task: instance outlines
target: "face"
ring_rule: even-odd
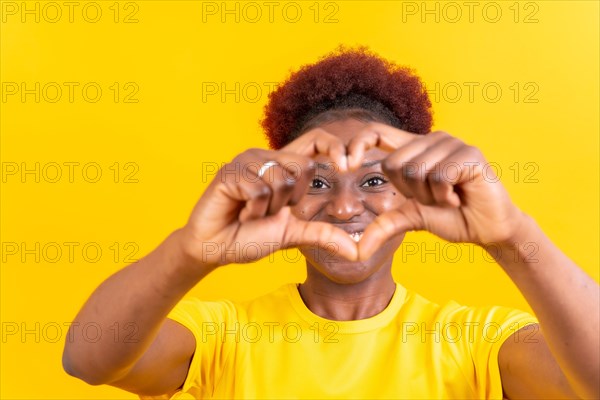
[[[406,200],[402,195],[388,180],[382,172],[381,162],[389,153],[376,148],[368,151],[365,155],[362,167],[353,172],[339,173],[326,156],[316,157],[317,167],[308,191],[298,204],[292,207],[293,214],[300,219],[330,223],[344,230],[357,241],[366,228],[379,214],[396,208]],[[304,247],[300,249],[306,258],[310,273],[318,273],[337,283],[349,284],[361,282],[378,274],[389,273],[394,253],[403,240],[403,235],[394,238],[381,247],[370,259],[364,262],[353,262],[336,256],[333,250],[313,247]],[[321,128],[338,137],[347,145],[354,136],[367,124],[352,118],[321,125]]]

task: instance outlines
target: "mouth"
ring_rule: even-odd
[[[358,243],[363,235],[364,232],[369,222],[367,221],[365,222],[349,223],[333,224],[337,227],[341,229],[347,233],[354,241]]]
[[[359,242],[359,241],[363,234],[363,231],[357,231],[359,232],[355,232],[349,233],[349,235],[355,242]]]

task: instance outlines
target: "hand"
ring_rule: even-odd
[[[511,201],[504,187],[488,168],[485,175],[482,174],[487,163],[479,149],[468,145],[444,132],[435,132],[425,135],[416,135],[382,124],[371,124],[348,144],[350,164],[352,168],[369,148],[378,147],[392,152],[382,163],[383,171],[394,185],[407,199],[399,208],[379,215],[367,228],[359,243],[359,259],[368,259],[380,245],[393,236],[412,230],[426,230],[446,240],[453,242],[469,242],[479,244],[506,242],[514,235],[523,219],[523,214]]]
[[[297,203],[307,190],[315,168],[312,156],[323,154],[334,160],[344,169],[346,164],[345,147],[339,138],[320,130],[303,135],[279,151],[252,149],[241,154],[220,170],[196,205],[186,226],[182,229],[184,250],[197,262],[213,268],[230,263],[243,263],[255,261],[283,248],[305,245],[320,245],[329,249],[334,245],[338,254],[349,259],[357,259],[358,252],[355,242],[342,230],[326,223],[300,220],[291,214],[289,206]],[[275,161],[278,165],[271,166],[259,177],[259,171],[268,161]]]

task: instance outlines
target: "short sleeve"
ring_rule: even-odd
[[[186,379],[180,392],[175,394],[172,399],[202,398],[211,397],[215,386],[221,376],[228,358],[235,350],[236,342],[231,340],[222,340],[222,332],[226,332],[228,328],[237,324],[237,311],[231,302],[225,301],[214,302],[202,301],[197,298],[190,297],[183,300],[174,307],[167,317],[179,323],[187,328],[193,333],[196,343],[196,347],[191,362]]]
[[[539,323],[535,317],[525,312],[509,308],[493,306],[495,307],[467,308],[460,313],[462,322],[467,329],[465,338],[468,342],[468,346],[472,359],[475,372],[475,388],[478,398],[493,399],[503,399],[503,391],[498,362],[498,354],[503,343],[514,333],[528,325]]]

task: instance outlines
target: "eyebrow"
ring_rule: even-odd
[[[366,168],[374,166],[382,163],[383,160],[375,160],[367,162],[366,162],[362,164],[360,168]]]
[[[372,160],[374,161],[369,161],[362,164],[360,168],[368,168],[382,163],[383,160]],[[332,162],[330,163],[325,163],[327,164],[320,163],[316,163],[316,167],[320,169],[322,169],[329,170],[331,167],[333,163]]]

